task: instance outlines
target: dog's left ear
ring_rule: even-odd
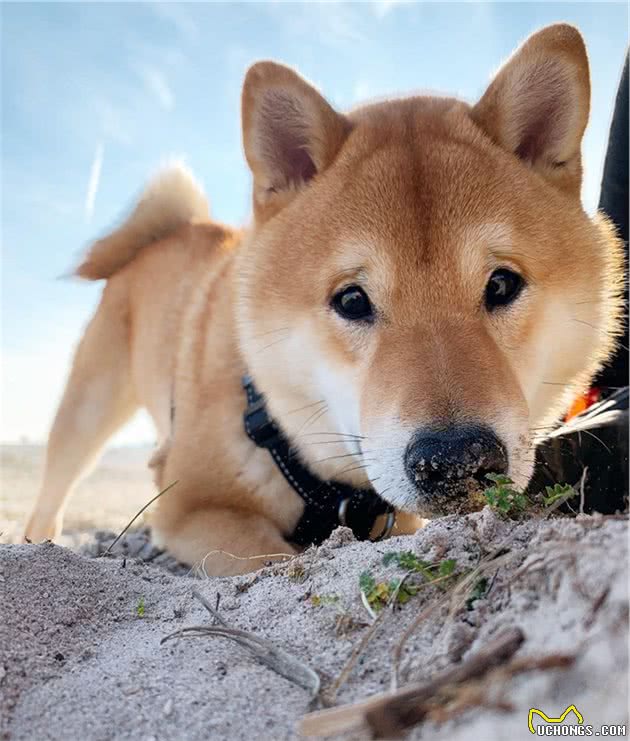
[[[567,24],[557,24],[545,28],[529,37],[500,70],[481,99],[472,110],[472,117],[498,145],[510,151],[562,190],[579,197],[581,182],[581,140],[588,121],[590,101],[590,83],[588,59],[583,39],[577,29]]]
[[[247,72],[242,92],[242,122],[244,152],[254,179],[254,211],[257,221],[268,219],[291,201],[297,192],[331,164],[350,130],[350,125],[347,119],[332,108],[319,92],[290,68],[273,62],[265,61],[254,64]]]

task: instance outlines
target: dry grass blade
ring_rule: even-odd
[[[371,738],[391,738],[399,736],[403,731],[425,718],[435,700],[445,691],[448,695],[453,687],[466,681],[480,677],[511,659],[525,639],[521,629],[512,628],[505,631],[492,641],[482,650],[455,668],[447,670],[429,682],[412,684],[394,693],[382,693],[353,705],[319,711],[306,715],[301,721],[300,732],[306,736],[324,736],[367,728]]]
[[[314,698],[320,690],[320,679],[316,672],[287,652],[267,640],[238,629],[221,626],[192,626],[177,631],[164,637],[161,641],[161,644],[173,638],[189,636],[193,637],[214,636],[229,638],[250,651],[258,661],[295,684],[309,691]]]
[[[500,671],[506,677],[515,675],[521,673],[538,670],[565,669],[574,664],[576,660],[576,655],[572,654],[551,654],[541,657],[526,657],[514,660]]]
[[[289,560],[295,557],[295,554],[286,552],[269,553],[250,556],[239,556],[228,551],[220,549],[216,549],[207,553],[200,562],[195,565],[194,570],[201,574],[206,578],[209,578],[205,565],[207,560],[213,556],[218,555],[222,555],[237,561],[257,561],[274,559],[279,558],[283,558]]]
[[[105,556],[109,554],[115,545],[122,537],[142,513],[152,504],[164,494],[176,485],[179,482],[176,480],[162,490],[145,504],[134,516],[108,547],[101,556]]]
[[[588,472],[588,467],[584,467],[581,478],[579,488],[580,496],[579,513],[584,515],[585,497],[585,485]]]
[[[295,684],[309,691],[314,698],[320,691],[320,679],[318,674],[309,666],[285,650],[265,639],[242,630],[230,627],[220,615],[196,589],[193,593],[216,620],[220,621],[220,625],[196,626],[181,629],[170,634],[161,639],[161,644],[176,637],[187,637],[220,636],[234,641],[251,652],[258,661]]]
[[[231,626],[227,623],[218,611],[218,607],[214,608],[208,601],[197,589],[193,590],[193,595],[206,609],[223,627],[228,628]],[[219,595],[217,595],[217,602],[219,598]]]
[[[326,704],[333,705],[339,690],[348,679],[352,670],[367,647],[373,639],[376,632],[380,626],[384,623],[386,615],[391,614],[396,603],[397,598],[400,591],[408,579],[413,573],[412,571],[406,573],[390,596],[386,607],[376,614],[369,605],[365,596],[362,591],[361,596],[362,602],[373,620],[368,630],[361,638],[355,646],[349,658],[337,678],[326,692],[323,698]],[[432,583],[436,583],[446,577],[441,577]]]
[[[520,647],[526,638],[520,629],[515,627],[506,630],[494,639],[484,648],[458,666],[445,671],[431,681],[414,687],[404,688],[393,697],[366,712],[366,718],[374,738],[392,738],[400,735],[407,729],[423,720],[430,708],[429,702],[452,686],[483,676],[496,667],[508,662]]]

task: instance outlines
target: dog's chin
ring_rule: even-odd
[[[402,511],[417,515],[427,519],[432,519],[449,515],[465,515],[481,510],[487,502],[478,481],[472,478],[464,483],[464,490],[462,494],[462,482],[458,483],[457,488],[453,486],[449,487],[448,483],[442,487],[440,491],[429,494],[420,492],[415,492],[406,497],[403,501],[391,502],[391,504]]]
[[[470,491],[462,495],[460,491],[456,494],[446,492],[438,494],[434,494],[430,497],[420,502],[421,515],[428,519],[450,515],[464,515],[479,511],[486,505],[486,501],[481,490],[477,484],[474,489],[471,487]]]

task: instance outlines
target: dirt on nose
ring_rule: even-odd
[[[423,484],[438,485],[457,485],[471,479],[477,479],[477,486],[479,482],[479,472],[486,470],[486,457],[481,452],[481,446],[475,442],[461,460],[452,460],[444,461],[441,456],[434,455],[427,459],[422,458],[416,464],[414,474],[416,482],[421,488]]]
[[[440,483],[439,487],[433,488],[430,495],[423,503],[423,514],[431,517],[455,514],[466,514],[481,510],[487,503],[483,494],[484,488],[478,478],[474,474],[479,469],[475,468],[474,473],[468,475],[461,475],[448,478]],[[419,481],[419,488],[423,487],[421,481]]]

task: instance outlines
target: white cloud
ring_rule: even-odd
[[[333,47],[346,46],[353,43],[359,43],[365,40],[365,36],[360,29],[361,16],[352,5],[335,1],[331,2],[298,3],[290,2],[279,2],[275,1],[261,6],[274,17],[275,21],[281,25],[286,33],[291,37],[300,36],[317,37],[321,42]]]
[[[86,221],[90,221],[93,214],[96,196],[100,181],[101,174],[104,155],[104,147],[102,142],[97,143],[90,171],[86,193],[85,202],[85,213]]]
[[[410,0],[376,0],[371,3],[374,14],[379,19],[383,18],[391,12],[395,7],[406,4],[409,4]]]
[[[174,95],[162,73],[154,67],[146,65],[139,67],[138,71],[147,89],[157,100],[162,107],[166,110],[172,110],[174,106],[175,100]]]

